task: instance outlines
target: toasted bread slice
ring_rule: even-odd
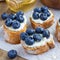
[[[19,44],[20,42],[20,34],[21,32],[25,32],[27,28],[27,25],[23,26],[25,27],[19,31],[15,31],[9,30],[10,29],[6,28],[6,25],[3,25],[4,33],[5,33],[4,36],[6,41],[12,44]]]
[[[59,26],[57,21],[56,30],[55,35],[58,41],[60,42],[60,26]]]
[[[55,44],[53,38],[50,39],[50,40],[43,45],[34,47],[30,47],[23,44],[23,41],[21,41],[22,45],[26,52],[32,54],[37,54],[35,55],[40,54],[41,54],[48,51],[50,49],[55,47]]]
[[[41,24],[42,23],[37,23],[33,21],[31,17],[30,16],[30,21],[33,28],[35,29],[37,27],[42,27],[46,29],[47,28],[48,28],[53,24],[54,20],[54,16],[53,16],[48,20],[46,21]]]

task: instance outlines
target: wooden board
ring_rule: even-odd
[[[0,1],[4,1],[5,0],[0,0]]]
[[[12,59],[8,58],[7,53],[6,51],[0,49],[0,60],[25,60],[25,59],[18,56],[14,59]]]
[[[0,25],[1,27],[4,23],[4,22],[1,18],[1,14],[4,12],[10,13],[13,12],[9,10],[5,2],[0,2]],[[0,49],[0,60],[11,60],[13,59],[9,59],[7,56],[7,52]],[[16,56],[18,57],[12,60],[24,60],[26,59]]]

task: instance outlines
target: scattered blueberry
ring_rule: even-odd
[[[41,13],[41,8],[35,8],[34,11],[35,12]]]
[[[23,15],[25,14],[21,11],[20,11],[16,13],[17,16],[22,15]]]
[[[42,37],[40,36],[42,35],[36,34],[33,35],[34,40],[38,42],[41,41]]]
[[[33,13],[33,18],[35,19],[39,19],[39,14],[36,12]]]
[[[28,34],[24,32],[23,33],[22,32],[20,36],[23,41],[25,40],[26,37],[27,39],[28,35]]]
[[[11,14],[13,13],[9,14],[8,18],[9,16],[9,18],[14,19],[16,18],[16,14]]]
[[[8,15],[9,14],[3,13],[1,16],[3,20],[7,19]]]
[[[28,35],[31,35],[35,33],[36,32],[32,29],[28,28],[26,31],[27,34],[28,32]]]
[[[42,12],[45,13],[48,11],[48,7],[44,6],[42,6],[41,9]]]
[[[29,37],[25,38],[25,43],[28,45],[33,45],[34,43],[34,39],[32,37]]]
[[[5,25],[9,27],[12,25],[12,19],[8,18],[7,18],[5,22]]]
[[[17,19],[20,23],[24,22],[24,17],[21,15],[20,14],[17,18]]]
[[[43,35],[43,37],[49,38],[50,36],[50,32],[48,30],[44,30]]]
[[[37,27],[35,30],[36,33],[41,33],[42,34],[44,30],[45,29],[41,27]]]
[[[14,59],[17,55],[17,51],[15,50],[11,50],[8,52],[8,56],[10,59]]]
[[[14,20],[12,24],[12,26],[15,30],[16,29],[20,27],[20,22],[15,20]]]
[[[47,14],[42,13],[40,16],[40,19],[44,21],[47,19]]]

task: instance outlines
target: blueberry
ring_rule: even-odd
[[[48,17],[51,15],[49,11],[44,11],[44,14],[47,14]]]
[[[49,10],[45,10],[42,12],[46,14],[48,11]]]
[[[48,11],[48,7],[44,6],[40,8],[42,9],[41,10],[43,13]]]
[[[22,15],[23,15],[25,14],[21,11],[20,11],[16,13],[17,16]]]
[[[9,14],[3,13],[1,16],[3,20],[7,19],[8,15]]]
[[[42,13],[40,16],[40,19],[44,21],[47,19],[47,14]]]
[[[49,11],[48,10],[47,15],[49,17],[51,15]]]
[[[50,36],[50,32],[48,30],[44,30],[43,35],[43,37],[49,38]]]
[[[25,43],[28,45],[33,45],[34,43],[34,39],[32,37],[29,37],[25,38]]]
[[[33,35],[34,40],[38,42],[41,41],[42,37],[40,36],[42,35],[36,34]]]
[[[25,40],[26,37],[27,39],[28,35],[28,34],[24,32],[23,33],[22,32],[20,36],[23,41]]]
[[[17,51],[15,50],[11,50],[8,52],[8,56],[10,59],[14,59],[17,55]]]
[[[41,33],[42,34],[44,30],[45,29],[41,27],[37,27],[35,30],[36,33]]]
[[[5,25],[9,27],[12,25],[12,19],[8,18],[7,18],[5,22]]]
[[[34,11],[35,12],[41,13],[41,8],[35,8]]]
[[[12,19],[15,19],[16,18],[16,14],[12,14],[12,12],[8,17]]]
[[[20,26],[20,25],[19,21],[14,20],[12,24],[12,26],[14,29],[18,29]]]
[[[27,34],[28,32],[28,35],[31,35],[35,33],[36,32],[32,29],[28,28],[26,31]]]
[[[33,18],[35,19],[39,19],[39,14],[36,12],[33,13]]]
[[[60,23],[60,18],[59,21]]]
[[[20,23],[24,22],[24,17],[21,15],[20,14],[17,18],[17,19]]]

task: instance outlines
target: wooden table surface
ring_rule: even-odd
[[[0,60],[27,60],[18,56],[14,59],[10,59],[7,55],[7,52],[3,50],[0,49]]]
[[[13,12],[9,10],[5,2],[0,2],[0,26],[2,26],[4,22],[1,18],[1,14],[4,12],[10,13]],[[15,59],[9,59],[7,55],[7,52],[3,50],[0,49],[0,60],[27,60],[25,59],[17,56]]]

